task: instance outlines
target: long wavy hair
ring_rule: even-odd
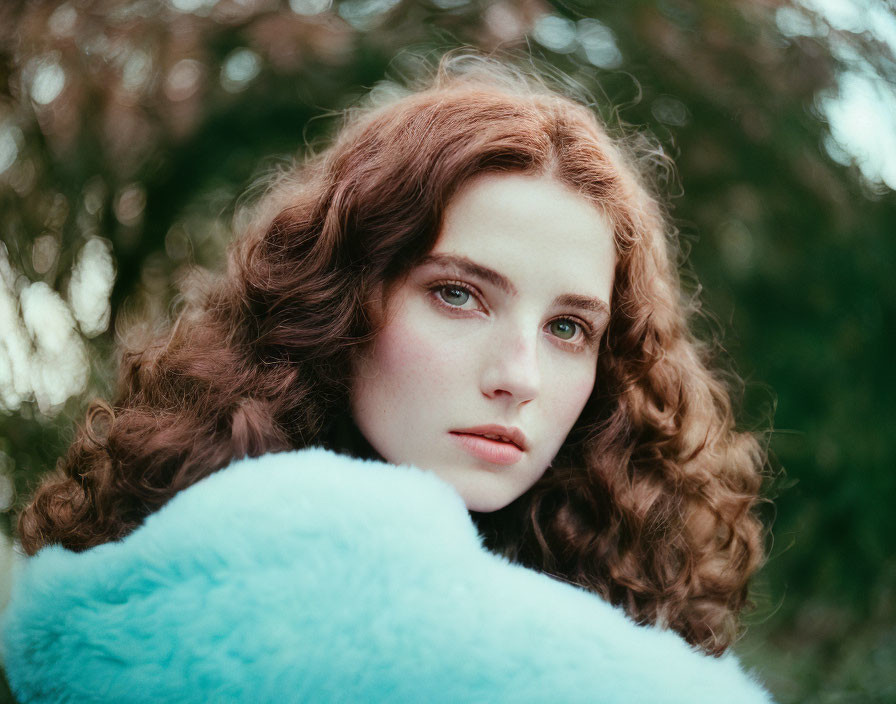
[[[550,469],[533,488],[500,512],[473,515],[488,547],[524,565],[585,588],[622,607],[638,622],[665,624],[708,653],[721,654],[734,640],[750,577],[763,560],[762,526],[755,513],[766,455],[754,434],[736,430],[729,390],[721,374],[710,369],[710,347],[696,339],[689,326],[696,306],[681,293],[676,234],[647,183],[640,160],[607,132],[589,108],[491,62],[476,61],[473,69],[445,62],[428,86],[351,112],[329,148],[276,177],[231,245],[226,272],[210,280],[160,334],[121,346],[119,381],[113,402],[94,401],[68,452],[19,518],[19,538],[29,555],[54,542],[76,551],[124,537],[175,494],[240,457],[318,445],[362,456],[371,452],[349,417],[352,359],[378,332],[368,306],[375,292],[398,282],[435,245],[446,204],[466,181],[485,172],[546,174],[590,199],[613,223],[617,255],[611,320],[601,344],[594,392]]]

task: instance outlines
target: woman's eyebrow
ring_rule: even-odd
[[[509,280],[501,274],[460,255],[440,254],[430,254],[423,258],[420,265],[435,264],[453,267],[466,274],[486,281],[509,295],[517,295],[517,290]]]
[[[464,256],[440,253],[426,255],[421,261],[419,265],[433,264],[452,267],[466,274],[483,280],[510,295],[517,296],[517,290],[510,280],[498,272],[479,264]],[[579,308],[610,317],[610,310],[608,304],[600,299],[574,294],[564,294],[556,297],[553,302],[555,306]]]
[[[555,298],[554,305],[558,307],[574,307],[590,311],[609,318],[610,316],[610,309],[608,304],[601,299],[572,294],[564,294]]]

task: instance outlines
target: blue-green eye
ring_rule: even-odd
[[[452,306],[461,307],[470,300],[471,293],[465,289],[454,285],[445,285],[438,289],[439,295],[445,302]]]
[[[575,337],[578,325],[573,321],[566,319],[558,319],[550,322],[550,327],[551,333],[563,340],[569,340]]]

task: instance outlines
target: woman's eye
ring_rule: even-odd
[[[551,321],[548,325],[549,332],[559,340],[558,344],[562,345],[575,352],[582,352],[589,349],[596,349],[596,337],[589,326],[568,318],[559,318]]]
[[[477,311],[484,312],[486,308],[479,294],[473,287],[465,285],[459,282],[449,281],[440,281],[428,286],[428,294],[435,304],[451,311],[473,312]]]
[[[439,296],[447,303],[452,306],[460,307],[467,303],[471,297],[471,293],[467,290],[461,287],[454,285],[443,285],[438,290]]]
[[[577,328],[579,328],[579,324],[567,319],[559,319],[551,321],[550,326],[551,333],[563,340],[571,340],[576,336]]]

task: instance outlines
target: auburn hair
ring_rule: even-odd
[[[178,492],[241,457],[318,445],[359,455],[370,453],[348,413],[352,363],[358,350],[376,338],[376,321],[367,308],[376,292],[399,281],[435,245],[446,204],[466,181],[487,171],[549,175],[592,201],[613,223],[617,255],[610,323],[600,346],[594,392],[549,470],[530,491],[499,512],[473,515],[488,548],[522,564],[587,589],[624,608],[635,621],[665,625],[708,653],[720,654],[733,642],[749,579],[763,559],[763,528],[755,513],[766,455],[754,434],[737,430],[725,377],[710,369],[709,349],[688,327],[696,306],[681,293],[676,234],[648,185],[638,159],[605,129],[589,108],[493,62],[445,61],[430,86],[352,111],[329,148],[275,177],[230,247],[226,272],[210,278],[163,331],[121,342],[118,386],[113,402],[93,401],[69,449],[19,517],[19,538],[29,555],[52,543],[77,551],[124,537]]]

